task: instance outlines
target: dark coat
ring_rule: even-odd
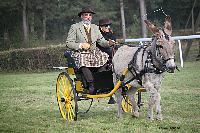
[[[100,30],[101,32],[101,33],[105,39],[105,40],[109,41],[109,39],[116,41],[116,37],[114,35],[111,31],[109,32],[104,32]],[[109,55],[110,60],[111,58],[112,60],[113,52],[111,47],[106,47],[106,48],[99,45],[96,46],[102,51],[105,52]]]
[[[101,30],[101,33],[106,40],[110,40],[109,39],[116,41],[116,37],[114,35],[111,31],[109,32],[102,32]]]

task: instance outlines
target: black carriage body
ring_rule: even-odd
[[[95,79],[94,85],[97,92],[98,93],[102,93],[109,92],[114,88],[113,79],[112,71],[110,69],[109,71],[105,71],[99,72],[94,73],[94,81]]]
[[[103,71],[99,72],[97,71],[93,71],[94,83],[94,87],[97,94],[104,93],[108,93],[114,88],[113,79],[112,71],[110,70],[108,71]],[[81,81],[82,84],[84,89],[88,90],[88,85],[83,74],[80,70],[77,70],[76,72],[75,70],[76,80]]]

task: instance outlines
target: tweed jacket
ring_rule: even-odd
[[[68,47],[73,50],[79,50],[79,47],[80,43],[84,43],[88,42],[88,39],[82,22],[78,22],[80,23],[73,24],[70,29],[68,33],[68,38],[67,36],[66,43],[67,47]],[[97,42],[100,46],[105,47],[109,47],[108,41],[106,41],[99,30],[99,27],[97,25],[93,24],[89,25],[91,26],[91,36],[92,42],[90,50],[91,49],[95,49],[96,48],[96,44]]]
[[[88,39],[88,36],[86,35],[86,31],[84,27],[82,22],[78,22],[80,23],[73,24],[70,29],[68,33],[68,36],[66,42],[67,47],[71,49],[72,51],[72,57],[74,58],[76,66],[79,68],[83,66],[90,67],[100,67],[104,65],[107,61],[109,56],[108,54],[100,50],[96,45],[97,44],[103,47],[109,47],[108,41],[105,40],[100,31],[98,26],[94,24],[91,24],[90,27],[91,35],[90,33],[91,38]],[[79,47],[80,43],[86,43],[86,42],[91,44],[90,49],[85,51],[80,49]]]

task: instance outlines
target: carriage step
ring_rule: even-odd
[[[88,95],[86,94],[82,94],[82,96],[77,96],[77,101],[85,100],[89,100],[90,98],[85,97]]]
[[[65,102],[65,99],[63,98],[61,98],[61,102]]]
[[[146,92],[146,89],[144,88],[140,88],[139,87],[138,92]]]
[[[139,108],[145,104],[142,102],[137,104]]]

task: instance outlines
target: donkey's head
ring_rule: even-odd
[[[164,26],[162,28],[158,28],[149,21],[147,20],[145,20],[145,22],[149,30],[153,33],[157,40],[154,44],[153,42],[152,45],[155,45],[151,47],[153,48],[152,53],[153,55],[158,56],[157,59],[161,60],[162,64],[165,65],[165,66],[169,72],[174,72],[174,70],[176,67],[174,59],[175,54],[174,51],[174,43],[175,43],[171,36],[172,32],[172,27],[170,15],[165,18]]]

